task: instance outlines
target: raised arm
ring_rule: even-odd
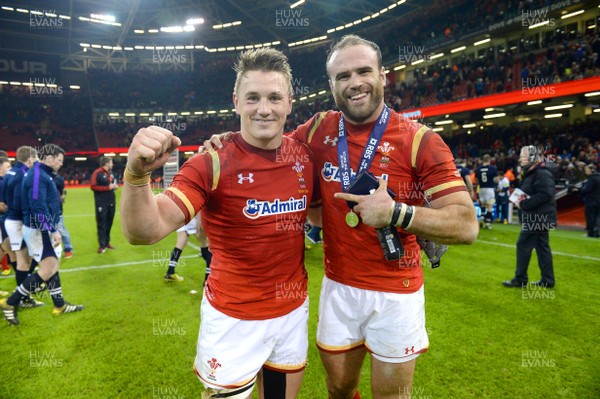
[[[140,129],[134,138],[128,152],[128,160],[124,176],[124,184],[120,204],[121,224],[123,232],[129,243],[134,244],[152,244],[159,241],[170,233],[183,225],[185,221],[185,215],[171,199],[162,194],[154,196],[150,184],[150,173],[166,163],[170,155],[181,143],[180,139],[176,137],[168,130],[155,126]]]

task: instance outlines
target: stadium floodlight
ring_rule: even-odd
[[[490,112],[494,111],[494,108],[485,108],[485,112]]]
[[[319,95],[321,95],[326,94],[326,90],[322,90],[317,93]]]
[[[484,119],[491,119],[498,118],[506,116],[506,113],[498,113],[494,114],[488,114],[483,116]]]
[[[104,157],[105,156],[113,157],[116,156],[116,153],[112,152],[107,152],[109,153],[104,153]]]
[[[8,11],[12,11],[16,10],[12,7],[2,6],[1,8],[4,10]]]
[[[373,18],[375,18],[379,16],[381,14],[378,12],[374,13],[370,16]]]
[[[149,113],[147,113],[143,112],[145,113],[140,113],[139,116],[142,117],[148,117],[150,116]]]
[[[190,112],[184,111],[186,112],[181,112],[180,115],[185,116],[190,115]]]
[[[176,33],[183,32],[183,27],[179,26],[169,26],[167,27],[161,27],[160,30],[161,32],[170,33]]]
[[[549,25],[550,21],[551,20],[546,20],[535,24],[530,25],[529,28],[529,29],[533,29],[547,25]]]
[[[479,46],[479,45],[487,43],[491,41],[491,39],[489,38],[481,40],[480,41],[474,42],[474,46]]]
[[[453,120],[441,120],[443,121],[439,121],[435,122],[435,125],[439,126],[442,125],[452,124],[453,122]]]
[[[77,161],[86,161],[87,159],[87,157],[75,157],[74,160]]]
[[[7,81],[0,81],[0,85],[6,84],[10,83]]]
[[[476,123],[467,123],[469,124],[465,124],[461,127],[464,128],[472,128],[476,127]]]
[[[451,50],[451,53],[454,53],[465,50],[466,48],[466,46],[462,46],[455,48]]]
[[[399,5],[400,5],[406,2],[406,0],[399,0],[401,1],[397,1],[396,4]]]
[[[20,8],[17,8],[16,11],[22,13],[29,13],[29,10]]]
[[[96,14],[92,13],[91,15],[90,13],[90,18],[105,21],[112,22],[116,22],[116,18],[114,16],[110,15],[100,14]]]
[[[80,46],[83,47],[90,47],[90,44],[86,43],[80,43]]]
[[[303,96],[298,99],[301,101],[303,101],[307,99],[307,96]]]
[[[542,100],[536,100],[534,101],[529,101],[527,104],[528,106],[541,104],[542,102]]]
[[[148,33],[157,33],[160,31],[157,29],[150,29],[149,28]]]
[[[145,32],[145,30],[141,29],[134,29],[134,33],[139,34],[144,34]]]
[[[445,55],[443,54],[445,53],[437,53],[439,54],[432,55],[431,54],[430,59],[434,59],[439,58]]]
[[[363,17],[361,20],[364,22],[365,22],[371,19],[371,16],[365,16],[367,17]]]
[[[202,115],[205,113],[202,111],[198,111],[194,112],[194,115]]]
[[[549,119],[554,118],[558,118],[562,117],[562,113],[557,113],[555,114],[548,114],[544,116],[544,118]]]
[[[183,31],[187,32],[191,32],[195,31],[195,27],[192,25],[186,25],[183,27]]]
[[[290,9],[292,9],[300,5],[305,3],[305,0],[300,0],[290,5]]]
[[[114,112],[107,114],[111,117],[116,117],[120,116],[119,112]]]
[[[204,19],[202,18],[191,18],[186,21],[186,25],[199,25],[204,23]]]
[[[60,14],[59,17],[59,18],[69,20],[72,18],[69,16]]]
[[[317,94],[315,93],[310,94],[308,97],[311,98],[316,97]]]
[[[423,60],[425,59],[420,59],[413,61],[411,64],[411,66],[417,65],[425,61]]]
[[[591,97],[600,95],[600,91],[596,91],[594,92],[589,92],[584,94],[585,97]]]
[[[43,15],[43,13],[39,11],[35,10],[30,10],[30,14],[35,15]]]
[[[435,127],[437,128],[433,128],[432,131],[437,132],[442,131],[445,129],[442,127]]]
[[[207,114],[214,114],[217,112],[213,110],[209,110],[211,111],[207,111]]]
[[[80,86],[78,85],[70,85],[69,88],[73,90],[79,90],[80,88]]]
[[[137,115],[134,113],[125,113],[125,116],[128,117],[134,117]]]
[[[600,108],[597,108],[593,110],[593,113],[597,113],[600,112]]]
[[[580,15],[580,14],[584,13],[584,10],[579,10],[577,11],[563,15],[562,17],[561,15],[561,19],[565,19],[570,18],[574,16]]]
[[[573,104],[562,104],[564,105],[549,106],[544,108],[545,111],[548,111],[562,109],[570,108],[574,106]]]
[[[406,67],[406,65],[399,65],[401,66],[397,66],[393,68],[394,71],[401,70],[401,69],[405,69]]]

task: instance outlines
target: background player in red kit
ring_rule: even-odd
[[[188,222],[202,209],[202,222],[211,243],[213,259],[203,301],[195,371],[206,387],[203,398],[223,397],[234,398],[249,398],[258,373],[263,381],[259,389],[262,398],[294,398],[298,392],[306,362],[308,302],[306,287],[307,277],[303,262],[304,239],[303,226],[313,189],[313,163],[308,147],[283,135],[283,127],[292,107],[291,73],[286,56],[277,50],[265,48],[243,52],[236,65],[237,76],[233,98],[241,123],[241,132],[235,134],[222,151],[197,155],[184,164],[165,194],[154,196],[148,184],[151,171],[163,165],[181,141],[167,130],[154,126],[142,129],[136,134],[130,147],[121,202],[122,226],[125,235],[132,244],[153,244]],[[158,215],[153,220],[146,215]]]

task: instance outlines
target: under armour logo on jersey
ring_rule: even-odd
[[[249,183],[253,183],[254,181],[253,177],[253,173],[249,173],[248,176],[245,177],[241,172],[239,175],[238,173],[238,184],[242,184],[246,179]]]
[[[409,353],[414,354],[415,352],[414,346],[410,347],[412,348],[405,348],[405,355],[408,355]]]
[[[331,143],[332,146],[336,146],[338,138],[337,136],[332,139],[331,140],[329,134],[327,137],[326,135],[324,142],[323,140],[323,144],[327,144]]]

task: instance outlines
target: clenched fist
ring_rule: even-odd
[[[128,152],[128,159],[127,164],[132,173],[142,175],[146,173],[151,172],[164,165],[173,151],[181,144],[181,140],[168,130],[157,126],[148,126],[150,127],[140,129],[134,137]]]

